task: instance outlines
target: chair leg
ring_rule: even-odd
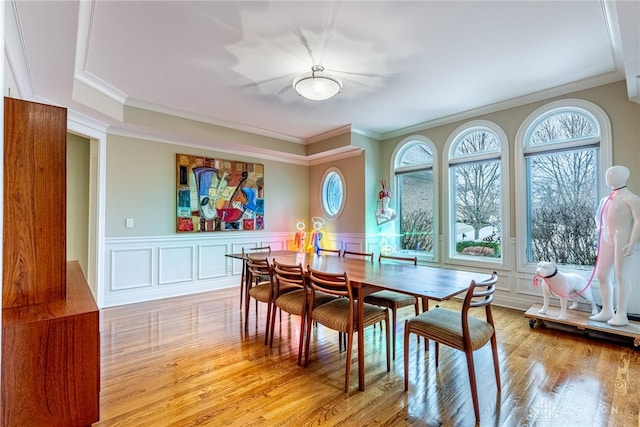
[[[407,320],[405,320],[404,335],[404,390],[408,392],[408,381],[409,359],[409,351],[410,327],[410,322]]]
[[[304,338],[306,326],[306,315],[305,311],[303,311],[300,316],[300,330],[299,337],[298,360],[298,365],[301,366],[302,360],[302,355],[304,342]]]
[[[273,305],[271,312],[271,319],[269,320],[270,324],[270,328],[269,339],[270,341],[269,344],[271,348],[273,345],[274,328],[275,322],[275,314],[276,308],[275,303],[271,304]]]
[[[339,352],[341,352],[346,349],[347,341],[345,333],[339,331],[338,333],[339,345]]]
[[[439,365],[439,342],[434,340],[435,359],[435,361],[436,369]],[[427,345],[427,341],[425,337],[425,345]]]
[[[392,333],[392,339],[393,347],[392,345],[393,353],[393,360],[395,360],[396,350],[396,328],[397,312],[397,308],[394,304],[391,310],[393,318],[392,326],[393,324]],[[389,329],[389,323],[387,323],[387,332]],[[387,317],[389,316],[387,313]],[[388,333],[387,336],[388,338]]]
[[[273,309],[274,315],[276,310],[276,309],[273,303],[274,302],[268,301],[267,304],[267,312],[265,330],[265,336],[264,345],[268,345],[269,343],[269,338],[271,315]],[[257,318],[257,313],[256,315],[256,320]]]
[[[240,295],[240,307],[241,311],[242,309],[243,303],[242,305],[244,294],[248,291],[246,282],[248,278],[248,268],[246,260],[243,259],[243,263],[241,273]]]
[[[468,372],[470,383],[473,404],[474,408],[474,412],[477,424],[480,420],[478,397],[474,363],[473,358],[473,350],[465,350],[466,359],[467,359]]]
[[[493,356],[494,370],[496,379],[497,389],[498,391],[502,391],[501,390],[500,372],[498,356],[497,342],[495,332],[491,339],[491,344]]]
[[[309,346],[310,338],[312,323],[311,313],[309,310],[305,324],[306,334],[304,345],[305,350],[304,351],[304,367],[308,367],[309,351]]]
[[[245,326],[244,328],[246,334],[248,331],[248,315],[249,311],[250,299],[248,293],[247,294],[245,300],[245,316],[244,318]]]
[[[420,311],[419,305],[419,301],[416,297],[416,303],[414,304],[415,314],[417,317],[419,314],[419,309]],[[416,334],[417,342],[419,345],[420,341],[420,335],[418,334]]]
[[[350,333],[345,333],[347,336],[347,355],[346,362],[345,385],[345,392],[348,392],[349,388],[349,384],[351,365],[352,348],[353,342],[353,337],[354,333],[352,332]]]
[[[387,310],[387,314],[385,318],[386,336],[386,352],[387,368],[387,372],[390,372],[390,342],[389,335],[390,323],[389,314]],[[394,342],[393,351],[393,357],[395,361],[395,315],[394,313],[393,334],[393,344]]]

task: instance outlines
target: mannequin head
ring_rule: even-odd
[[[619,165],[611,167],[606,171],[606,175],[605,177],[607,185],[613,189],[625,186],[630,173],[628,168]]]

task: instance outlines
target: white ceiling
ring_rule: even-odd
[[[638,79],[640,72],[640,1],[603,2],[594,0],[572,1],[234,1],[14,1],[5,1],[6,96],[10,87],[13,96],[67,107],[74,115],[96,121],[113,131],[132,127],[121,113],[125,104],[303,143],[349,125],[357,131],[380,139],[483,112],[492,111],[611,82],[626,80],[630,99],[640,103]],[[321,64],[344,82],[343,92],[328,101],[304,100],[291,89],[294,76],[309,71],[313,64]]]

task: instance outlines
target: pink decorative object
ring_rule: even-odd
[[[375,214],[377,225],[381,225],[392,220],[396,218],[396,211],[388,206],[392,195],[391,191],[387,189],[385,180],[381,180],[382,189],[379,193],[378,197],[379,197],[380,206],[376,209]]]
[[[379,193],[379,200],[383,200],[384,197],[388,197],[390,199],[392,195],[391,191],[388,190],[386,186],[386,182],[385,180],[381,180],[382,189]]]

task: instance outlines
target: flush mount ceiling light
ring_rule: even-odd
[[[311,69],[311,73],[306,73],[295,78],[293,82],[293,89],[300,95],[311,100],[323,100],[331,98],[342,91],[342,83],[339,79],[324,72],[324,67],[320,65],[314,65]]]

